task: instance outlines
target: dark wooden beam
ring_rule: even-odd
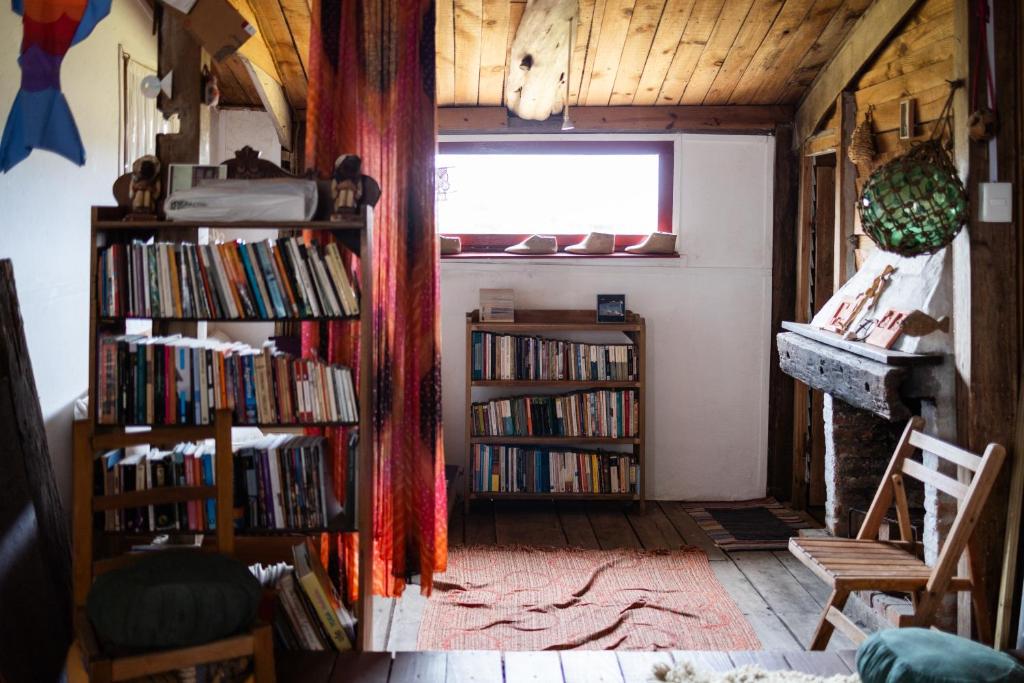
[[[773,215],[771,352],[769,377],[768,476],[768,493],[784,501],[792,498],[794,381],[779,366],[778,351],[775,334],[780,331],[782,321],[794,319],[796,295],[796,264],[797,260],[796,215],[798,178],[798,160],[792,149],[792,124],[781,124],[776,129],[774,172]]]
[[[865,11],[832,57],[819,72],[799,104],[795,120],[794,145],[800,146],[815,131],[825,115],[842,91],[850,85],[856,75],[883,45],[908,14],[919,4],[921,0],[877,0]]]
[[[706,132],[769,133],[775,130],[777,125],[792,122],[793,108],[783,105],[738,105],[734,106],[645,106],[577,107],[571,108],[571,117],[575,125],[575,132]],[[529,121],[510,116],[504,107],[446,107],[438,109],[439,133],[561,133],[561,119],[552,118],[545,121]]]

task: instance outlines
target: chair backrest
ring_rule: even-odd
[[[910,420],[901,437],[878,490],[858,535],[859,540],[877,538],[879,528],[890,505],[895,504],[902,542],[911,542],[909,511],[903,480],[906,475],[956,498],[958,507],[956,517],[940,550],[927,587],[929,591],[942,591],[953,577],[959,560],[966,548],[979,517],[1005,459],[1005,449],[999,444],[989,444],[980,456],[923,433],[925,422],[923,418],[915,416]],[[945,461],[970,474],[970,481],[965,483],[909,458],[918,449],[936,456],[940,462]]]

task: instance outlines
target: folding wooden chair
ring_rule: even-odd
[[[913,613],[899,617],[897,627],[931,627],[937,609],[945,594],[951,592],[970,592],[980,640],[988,644],[992,642],[991,628],[981,576],[976,567],[970,545],[972,533],[1005,458],[1005,449],[997,444],[989,444],[981,457],[922,433],[924,419],[913,416],[904,431],[856,539],[799,537],[790,539],[789,550],[804,564],[833,588],[810,646],[810,650],[824,650],[835,627],[858,644],[867,636],[841,612],[850,593],[857,590],[877,590],[909,593],[913,602]],[[934,566],[930,567],[917,557],[918,544],[914,544],[904,483],[906,475],[957,498],[958,512]],[[931,453],[973,475],[968,485],[909,458],[918,449]],[[900,536],[900,541],[879,541],[878,533],[887,511],[895,503]],[[967,576],[956,576],[959,559],[966,553],[969,559]]]

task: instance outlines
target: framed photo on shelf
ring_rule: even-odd
[[[597,323],[620,323],[625,322],[625,313],[626,311],[624,294],[597,294]]]

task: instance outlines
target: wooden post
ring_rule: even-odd
[[[854,233],[857,170],[848,154],[853,132],[856,125],[856,104],[853,92],[844,91],[837,100],[836,107],[839,116],[837,130],[839,138],[836,153],[835,186],[835,229],[832,273],[833,281],[832,292],[837,291],[855,272],[854,246],[849,242]]]
[[[232,429],[231,411],[226,409],[217,410],[214,418],[215,438],[214,468],[215,474],[215,485],[217,490],[216,509],[217,524],[216,533],[218,552],[229,555],[234,554],[233,483]]]
[[[376,489],[375,464],[375,452],[376,430],[374,424],[375,405],[374,358],[376,350],[374,346],[373,321],[374,311],[373,210],[367,206],[365,210],[366,229],[361,232],[360,250],[361,310],[359,362],[359,396],[360,428],[358,450],[359,463],[357,474],[359,478],[357,516],[359,537],[358,580],[359,593],[357,647],[364,652],[374,650],[372,619],[373,615],[374,501]]]
[[[810,317],[809,285],[810,277],[810,234],[813,217],[813,189],[811,179],[814,172],[812,157],[802,156],[800,160],[799,175],[799,195],[796,237],[796,281],[795,304],[793,320],[797,322],[808,322]],[[794,417],[792,425],[793,432],[791,502],[798,509],[803,509],[807,506],[805,467],[807,441],[806,437],[808,402],[808,394],[806,385],[797,382],[794,389]]]

